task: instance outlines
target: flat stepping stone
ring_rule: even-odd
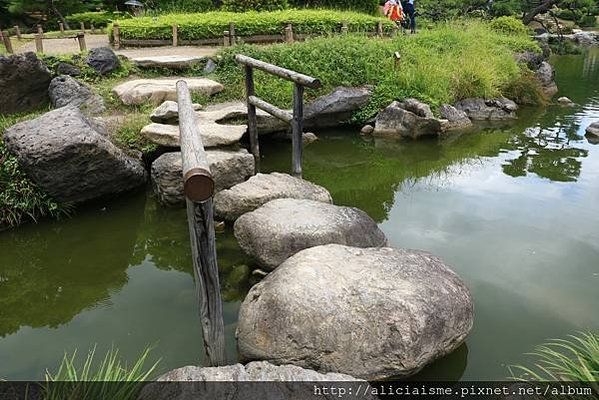
[[[162,155],[152,163],[151,172],[152,187],[161,204],[172,207],[185,207],[185,196],[183,190],[183,180],[181,152],[170,152]],[[254,174],[255,166],[254,158],[246,149],[234,150],[210,150],[206,151],[208,161],[210,165],[210,169],[215,182],[215,193],[228,188],[244,181]]]
[[[157,68],[180,69],[186,69],[205,62],[207,57],[171,55],[165,56],[157,56],[135,57],[130,60],[137,66],[141,68]]]
[[[199,114],[201,118],[225,124],[230,121],[239,120],[247,121],[247,105],[243,102],[230,102],[208,106],[208,107]],[[257,118],[258,134],[266,134],[288,130],[289,125],[282,121],[259,109],[257,109]]]
[[[473,326],[473,302],[468,289],[460,277],[448,268],[440,258],[421,251],[389,248],[359,248],[333,244],[303,250],[286,261],[250,290],[240,308],[237,336],[240,358],[247,361],[262,360],[284,364],[290,363],[322,372],[338,372],[370,381],[413,375],[432,362],[454,351],[463,343]]]
[[[243,136],[247,130],[247,125],[222,125],[211,122],[207,122],[199,121],[199,128],[204,147],[208,148],[212,147],[229,146],[237,144]],[[157,145],[172,148],[176,148],[180,147],[180,137],[179,126],[153,123],[144,127],[141,131],[141,135]]]
[[[248,180],[216,194],[214,198],[214,204],[215,214],[218,219],[229,221],[234,221],[242,215],[249,212],[253,211],[272,200],[283,198],[307,199],[327,203],[332,203],[332,199],[330,193],[324,188],[308,181],[293,177],[287,174],[274,172],[276,173],[264,174],[259,173]]]
[[[187,78],[176,77],[172,78],[148,79],[133,80],[122,83],[113,89],[113,94],[120,98],[123,103],[129,105],[139,105],[148,102],[159,104],[167,100],[171,100],[176,101],[177,97],[176,92],[176,84],[179,80],[183,80],[187,82],[190,92],[195,93],[200,93],[207,96],[210,96],[223,90],[224,86],[219,83],[209,79],[203,78]]]
[[[273,270],[291,256],[304,249],[316,246],[334,243],[358,247],[379,247],[385,245],[387,240],[384,234],[378,227],[375,221],[360,209],[330,204],[312,200],[298,199],[276,199],[251,212],[244,214],[235,222],[234,229],[235,236],[240,246],[247,254],[255,259],[261,267],[267,270]]]
[[[151,121],[155,123],[172,124],[178,123],[179,114],[178,111],[178,103],[175,101],[167,100],[154,110],[150,116]],[[202,105],[195,103],[191,105],[196,112],[202,109]]]

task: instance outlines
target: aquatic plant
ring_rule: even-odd
[[[110,349],[99,364],[95,363],[96,346],[88,352],[83,364],[79,367],[76,361],[77,353],[76,349],[71,355],[65,354],[58,371],[54,373],[46,371],[46,382],[44,386],[46,400],[82,399],[106,399],[121,400],[136,399],[145,381],[150,379],[160,360],[148,367],[146,366],[152,347],[146,347],[132,365],[128,366],[120,357],[118,349]]]

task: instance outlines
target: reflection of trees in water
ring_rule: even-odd
[[[143,206],[141,200],[128,201],[127,206],[115,204],[114,209],[107,212],[82,212],[74,219],[62,222],[46,222],[39,225],[24,226],[18,230],[3,233],[0,237],[0,282],[0,337],[16,332],[23,326],[53,328],[68,322],[85,309],[98,307],[108,303],[112,292],[119,290],[126,284],[128,278],[126,271],[129,266],[136,237],[137,226],[141,221]]]

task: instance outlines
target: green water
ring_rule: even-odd
[[[555,58],[559,91],[577,103],[575,108],[552,107],[522,110],[520,121],[508,126],[488,128],[438,141],[400,142],[361,139],[355,130],[320,133],[321,140],[305,148],[304,176],[330,190],[337,204],[357,206],[368,212],[381,226],[393,246],[424,249],[442,257],[465,279],[475,299],[475,328],[463,347],[423,371],[419,378],[460,379],[501,379],[508,375],[507,365],[527,361],[523,354],[548,338],[562,337],[580,330],[599,330],[599,150],[584,138],[584,127],[599,117],[599,50],[584,55]],[[161,209],[150,193],[141,192],[122,199],[91,204],[71,219],[58,222],[47,221],[0,234],[0,379],[41,379],[46,368],[55,369],[64,351],[85,351],[97,343],[99,353],[115,345],[125,357],[133,359],[147,344],[155,344],[154,357],[162,357],[161,371],[202,361],[202,341],[190,265],[190,254],[184,210]],[[230,231],[217,237],[222,276],[227,343],[230,360],[236,360],[234,334],[239,304],[251,284],[250,262],[238,249]],[[263,143],[264,170],[289,170],[289,144]]]

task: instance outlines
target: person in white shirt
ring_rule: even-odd
[[[409,16],[410,26],[410,32],[412,33],[416,33],[416,29],[415,10],[415,3],[414,5],[415,0],[406,0],[406,5],[405,3],[404,9],[408,15]]]

